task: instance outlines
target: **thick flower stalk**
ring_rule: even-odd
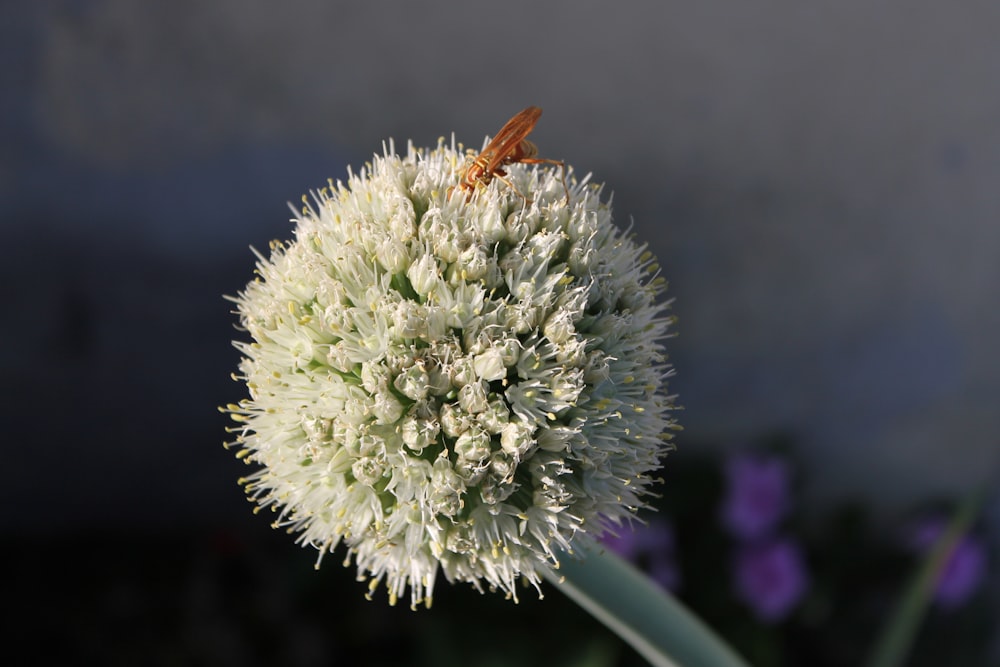
[[[250,397],[230,407],[240,456],[259,469],[243,480],[250,499],[278,514],[273,525],[299,533],[299,541],[326,553],[342,542],[372,591],[383,581],[393,604],[410,587],[411,605],[429,604],[436,577],[500,589],[513,597],[519,577],[536,585],[580,539],[590,541],[627,521],[642,506],[669,442],[672,400],[665,391],[670,369],[663,345],[671,319],[660,296],[665,286],[651,253],[612,223],[611,210],[587,179],[566,188],[557,168],[517,165],[470,194],[454,189],[468,164],[465,153],[442,142],[433,150],[409,148],[402,158],[390,146],[360,171],[303,200],[293,243],[272,243],[270,259],[259,256],[256,279],[233,300],[252,342],[236,342]]]

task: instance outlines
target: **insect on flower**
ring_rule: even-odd
[[[497,589],[516,602],[523,579],[540,592],[542,578],[554,575],[566,558],[591,545],[601,533],[622,528],[647,504],[674,427],[668,381],[672,374],[664,344],[673,323],[661,294],[666,284],[645,244],[617,226],[599,185],[574,187],[571,206],[560,206],[559,177],[571,168],[511,164],[536,158],[525,140],[540,111],[530,107],[506,126],[480,157],[439,140],[436,149],[410,145],[402,156],[389,144],[363,168],[310,197],[297,215],[293,241],[272,246],[270,259],[259,255],[255,275],[233,300],[249,339],[235,343],[242,356],[237,375],[249,395],[221,409],[233,418],[230,444],[253,469],[241,482],[257,508],[274,508],[273,525],[297,535],[298,543],[316,549],[316,565],[337,550],[372,591],[383,586],[392,605],[408,595],[411,606],[431,606],[436,581],[467,582],[480,591]],[[504,168],[519,192],[498,181]],[[450,188],[455,200],[442,206]]]
[[[465,191],[467,200],[471,197],[477,187],[484,187],[490,183],[495,176],[516,191],[513,185],[505,179],[506,173],[502,167],[513,163],[536,164],[550,164],[559,166],[561,170],[561,177],[568,204],[569,192],[565,177],[565,163],[558,160],[536,157],[538,152],[537,146],[525,137],[530,134],[542,113],[542,108],[529,106],[510,119],[475,158],[457,187]],[[449,199],[455,187],[448,192]]]

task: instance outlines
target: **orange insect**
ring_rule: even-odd
[[[525,138],[530,134],[542,113],[542,109],[534,106],[529,106],[514,116],[503,126],[471,164],[457,187],[465,191],[469,200],[477,187],[488,185],[495,176],[517,191],[504,177],[506,173],[502,167],[513,163],[558,165],[561,170],[561,176],[568,203],[569,193],[565,178],[565,163],[561,161],[536,157],[538,150],[535,144]],[[448,192],[449,199],[454,188]]]

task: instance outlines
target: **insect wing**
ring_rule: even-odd
[[[542,108],[531,106],[512,117],[497,133],[480,154],[485,160],[485,173],[489,174],[514,155],[527,135],[531,132],[542,113]]]

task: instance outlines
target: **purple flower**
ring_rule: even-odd
[[[741,539],[756,539],[770,532],[785,516],[789,508],[789,471],[787,462],[781,458],[747,455],[739,455],[727,461],[725,473],[728,488],[721,509],[721,521],[730,534]]]
[[[800,601],[808,588],[809,578],[802,553],[798,545],[788,539],[776,539],[758,543],[745,545],[737,551],[734,561],[734,570],[736,589],[739,598],[748,605],[759,620],[765,623],[775,623],[781,621]]]
[[[621,528],[617,534],[607,533],[602,534],[599,538],[599,542],[609,550],[629,561],[633,563],[639,554],[638,535],[638,531],[633,526],[626,526]]]
[[[622,527],[617,535],[606,533],[599,538],[600,542],[623,558],[644,569],[652,578],[667,590],[677,590],[680,583],[680,573],[675,560],[675,544],[672,528],[666,520],[651,520],[648,524]]]
[[[980,540],[970,535],[963,535],[955,543],[939,574],[934,593],[934,599],[942,609],[952,610],[960,607],[974,594],[985,576],[987,563],[986,545]],[[944,518],[935,516],[925,519],[916,525],[910,536],[910,545],[914,550],[925,554],[930,551],[947,528],[947,524]]]

